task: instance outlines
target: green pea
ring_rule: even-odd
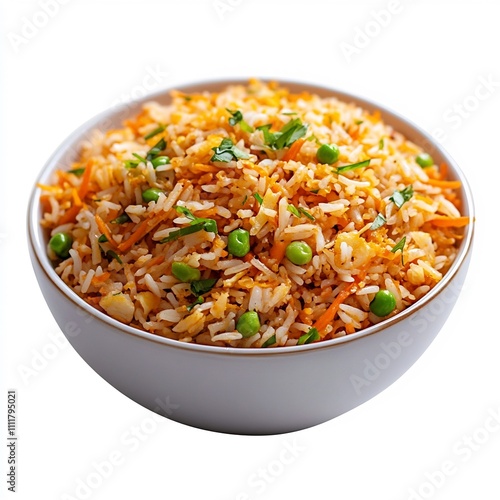
[[[426,168],[431,166],[434,165],[434,161],[432,157],[429,154],[425,153],[421,153],[416,157],[416,161],[418,165],[419,165],[423,168]]]
[[[144,202],[148,203],[152,201],[153,201],[157,202],[160,195],[163,191],[157,188],[150,188],[142,192],[142,198]]]
[[[320,163],[327,164],[332,164],[338,161],[339,156],[340,152],[337,146],[333,144],[332,145],[328,144],[324,144],[319,147],[316,153],[317,159]]]
[[[155,169],[159,166],[169,164],[170,162],[170,158],[167,156],[160,156],[150,161]]]
[[[60,258],[65,259],[69,257],[69,251],[71,248],[73,241],[71,237],[68,233],[61,232],[53,235],[50,240],[49,245],[53,252]]]
[[[294,241],[288,245],[286,249],[285,254],[289,261],[297,265],[303,265],[307,264],[311,261],[312,257],[312,249],[306,242],[302,241]]]
[[[178,279],[182,282],[187,283],[200,280],[201,276],[200,270],[192,267],[182,262],[172,262],[172,274]]]
[[[372,313],[379,317],[384,317],[388,315],[393,312],[396,307],[396,300],[394,296],[390,291],[382,289],[377,292],[373,300],[371,301],[369,306]]]
[[[246,338],[255,335],[259,331],[261,326],[259,317],[257,312],[253,311],[248,311],[241,315],[237,322],[237,331],[242,334],[242,336]]]
[[[228,252],[233,255],[237,257],[244,257],[250,250],[250,236],[249,232],[245,230],[240,228],[241,229],[236,229],[231,232],[228,237]]]

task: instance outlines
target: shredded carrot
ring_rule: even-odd
[[[459,181],[450,181],[434,179],[429,179],[427,182],[429,185],[442,188],[455,189],[459,189],[462,185],[463,184]]]
[[[218,172],[219,170],[218,168],[212,165],[203,164],[199,163],[197,163],[192,166],[193,170],[197,170],[201,172],[205,172],[212,173]]]
[[[82,181],[79,189],[79,193],[78,193],[81,199],[84,199],[89,190],[91,173],[92,173],[93,162],[91,160],[89,161],[88,161],[82,177]]]
[[[277,242],[276,240],[270,250],[269,254],[271,258],[276,260],[279,264],[282,261],[285,255],[286,249],[288,245],[288,241],[284,241],[278,240]]]
[[[345,326],[346,334],[350,334],[355,333],[355,328],[352,323],[346,323]]]
[[[37,187],[45,191],[50,191],[54,193],[62,193],[63,191],[61,187],[59,186],[57,186],[47,185],[39,183],[38,182]]]
[[[448,174],[448,167],[447,163],[443,162],[442,164],[441,162],[439,169],[439,173],[442,179],[446,179]]]
[[[108,227],[99,215],[96,214],[95,217],[96,225],[97,223],[98,228],[101,232],[107,239],[109,244],[114,247],[117,248],[117,246],[114,240],[111,232]]]
[[[438,227],[461,227],[465,226],[469,224],[469,217],[467,216],[456,217],[442,216],[437,215],[434,219],[430,220],[432,224]]]
[[[128,251],[135,243],[139,241],[144,237],[159,224],[168,217],[169,212],[163,212],[158,214],[154,214],[150,217],[142,221],[136,228],[129,238],[118,245],[118,250],[124,253]]]
[[[72,189],[72,195],[74,203],[73,204],[80,207],[82,206],[82,202],[77,190],[76,189]]]
[[[295,159],[305,141],[306,140],[302,138],[295,141],[291,146],[284,156],[282,161],[290,161]]]
[[[249,262],[254,258],[254,254],[252,252],[248,252],[243,258],[244,262]]]
[[[98,286],[105,282],[111,275],[111,273],[109,272],[105,272],[98,276],[94,276],[91,281],[91,284],[94,286]]]
[[[80,211],[81,207],[82,206],[72,205],[59,220],[58,223],[60,225],[72,222],[76,219],[76,217]]]
[[[357,291],[359,287],[357,283],[353,283],[345,288],[337,295],[332,303],[329,307],[315,322],[314,326],[322,336],[324,331],[329,324],[333,321],[338,311],[339,307],[349,296],[353,294]]]
[[[161,254],[157,256],[150,259],[150,260],[146,262],[145,266],[149,268],[149,267],[153,267],[153,266],[161,263],[164,261],[165,257],[165,256]]]

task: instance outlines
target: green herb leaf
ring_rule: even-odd
[[[403,204],[411,199],[414,193],[412,185],[409,185],[399,192],[397,189],[389,199],[394,202],[395,205],[400,209],[403,205]]]
[[[198,296],[196,300],[192,303],[190,305],[186,306],[187,310],[190,311],[197,305],[201,304],[204,302],[204,298],[202,296]]]
[[[288,204],[287,209],[290,212],[294,215],[299,218],[301,217],[301,214],[299,210],[292,204]]]
[[[402,238],[391,250],[392,253],[396,253],[399,250],[401,250],[401,264],[404,265],[404,262],[403,251],[406,241],[406,236]]]
[[[165,125],[160,125],[145,136],[144,137],[145,140],[148,140],[160,133],[164,131],[166,127]]]
[[[166,142],[163,138],[155,144],[147,153],[146,160],[150,161],[158,156],[166,147]]]
[[[176,240],[181,237],[191,234],[195,233],[204,229],[204,224],[202,223],[192,225],[170,232],[167,237],[163,238],[159,243],[165,243],[170,242]]]
[[[301,120],[298,118],[291,120],[280,130],[281,135],[277,137],[274,145],[275,149],[283,149],[292,145],[297,139],[304,137],[307,131],[307,125],[302,124]]]
[[[204,294],[210,291],[214,287],[218,280],[217,278],[208,278],[210,279],[205,279],[191,282],[190,287],[191,291],[195,296],[199,296]]]
[[[263,200],[263,199],[261,195],[257,193],[254,193],[253,195],[255,199],[256,199],[260,206],[261,204],[262,206]]]
[[[123,224],[130,221],[131,220],[129,216],[126,212],[124,212],[116,218],[110,221],[111,223],[116,224]]]
[[[248,159],[249,155],[235,146],[230,138],[223,138],[219,146],[211,149],[216,153],[212,157],[210,161],[217,162],[222,162],[227,163],[233,160],[242,159]]]
[[[315,217],[303,208],[301,207],[299,207],[298,211],[309,219],[313,221],[315,220]]]
[[[298,341],[297,344],[298,345],[308,344],[320,339],[319,331],[315,328],[310,328],[309,331],[301,336]]]
[[[245,205],[248,199],[248,195],[245,195],[245,196],[242,202],[242,206]]]
[[[68,171],[68,173],[70,173],[75,175],[78,177],[79,177],[84,174],[85,168],[83,167],[81,168],[76,168]]]
[[[271,124],[262,125],[256,129],[263,131],[264,140],[265,144],[275,150],[283,149],[292,145],[297,140],[305,135],[307,131],[307,125],[303,124],[299,118],[291,120],[285,125],[282,128],[279,132],[272,133],[270,132]]]
[[[368,167],[371,161],[370,159],[367,160],[348,165],[341,166],[334,170],[337,174],[342,173],[356,169],[361,168]]]
[[[264,139],[264,143],[269,146],[272,146],[275,140],[274,134],[270,133],[271,124],[268,124],[257,127],[257,130],[261,130],[263,134]]]
[[[373,231],[385,225],[386,221],[385,217],[383,215],[379,213],[374,220],[369,229]]]
[[[268,347],[276,343],[276,335],[272,335],[263,345],[262,343],[262,347]]]
[[[358,125],[362,124],[364,121],[365,120],[359,120],[359,119],[355,121],[355,124]]]
[[[101,243],[105,243],[109,241],[107,237],[105,237],[107,236],[103,234],[98,238],[98,242]]]
[[[136,153],[132,153],[132,155],[138,160],[128,160],[124,161],[126,168],[135,168],[141,163],[142,163],[146,164],[147,162],[146,158],[143,157]]]
[[[191,220],[190,224],[195,225],[202,224],[205,231],[214,233],[218,232],[217,224],[214,219],[200,218],[196,217],[190,210],[185,207],[177,205],[175,208],[177,212],[185,216]]]
[[[243,114],[238,110],[233,111],[227,108],[225,109],[232,115],[229,119],[228,121],[231,126],[235,126],[237,124],[241,125],[240,126],[241,130],[248,133],[252,133],[254,130],[243,118]]]
[[[381,138],[379,141],[379,150],[382,150],[384,147],[384,138]]]
[[[196,218],[192,212],[187,208],[183,206],[177,205],[175,208],[176,212],[185,216],[191,220],[195,220]]]
[[[123,263],[121,259],[118,255],[117,253],[112,250],[109,250],[106,252],[106,256],[110,258],[115,259],[118,263],[123,264]]]

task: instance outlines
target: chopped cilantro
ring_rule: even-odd
[[[412,185],[409,185],[399,192],[397,189],[389,199],[394,202],[395,205],[400,209],[403,205],[403,204],[411,199],[414,193]]]
[[[195,216],[190,210],[185,207],[177,205],[175,208],[178,213],[184,215],[191,220],[190,225],[193,226],[193,225],[202,224],[204,230],[208,232],[218,233],[217,223],[214,219],[200,218]]]
[[[272,335],[267,341],[262,344],[262,347],[268,347],[276,343],[276,335]]]
[[[217,278],[207,278],[209,279],[204,279],[191,282],[190,287],[192,293],[197,297],[206,293],[210,291],[214,287],[218,280]]]
[[[79,177],[84,174],[85,168],[83,167],[81,168],[76,168],[68,171],[68,173],[70,173]]]
[[[256,128],[263,132],[264,140],[265,144],[272,149],[277,150],[283,149],[292,145],[297,140],[305,136],[307,129],[307,125],[303,124],[299,117],[291,120],[280,129],[280,131],[274,133],[270,132],[271,124],[267,124]]]
[[[311,343],[315,341],[320,339],[319,331],[315,328],[310,328],[308,332],[302,335],[299,339],[297,343],[297,345],[301,345]]]
[[[123,212],[123,213],[114,219],[110,221],[111,223],[116,224],[123,224],[130,221],[131,220],[129,216],[126,212]]]
[[[261,204],[262,206],[263,200],[263,199],[261,195],[257,193],[254,193],[253,195],[255,199],[256,199],[260,206]]]
[[[144,137],[145,140],[148,140],[160,133],[164,131],[166,127],[165,125],[160,125],[145,136]]]
[[[222,162],[227,163],[233,160],[242,159],[248,159],[249,155],[235,146],[230,138],[223,138],[219,146],[211,149],[216,153],[212,157],[210,161],[217,162]]]
[[[297,217],[300,218],[301,214],[299,210],[292,204],[288,204],[287,209],[290,212]]]
[[[404,265],[404,262],[403,251],[406,241],[406,236],[402,238],[391,250],[392,253],[396,253],[399,250],[401,250],[401,264]]]
[[[203,304],[204,300],[202,296],[198,296],[194,302],[187,306],[186,307],[188,311],[190,311],[197,305]]]
[[[363,168],[369,166],[371,160],[369,159],[367,160],[348,165],[341,166],[334,170],[337,174],[342,173],[356,169],[361,168]]]
[[[109,258],[115,259],[119,264],[123,264],[122,260],[121,259],[118,255],[117,253],[112,250],[108,250],[105,255]]]
[[[204,229],[204,223],[200,223],[192,225],[170,232],[169,235],[161,240],[160,243],[165,243],[170,242],[176,240],[181,237],[191,234],[195,233]]]
[[[374,220],[369,229],[373,231],[385,225],[386,221],[385,217],[383,215],[379,213]]]

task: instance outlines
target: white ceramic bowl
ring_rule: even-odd
[[[398,315],[355,334],[314,344],[270,349],[236,349],[187,344],[159,337],[125,325],[92,308],[65,285],[55,272],[46,253],[47,237],[40,227],[40,189],[34,188],[29,205],[28,228],[30,252],[35,273],[46,301],[60,327],[74,348],[93,369],[117,389],[142,405],[173,420],[200,428],[229,433],[252,434],[275,434],[303,429],[329,420],[367,401],[399,378],[425,351],[445,322],[455,303],[466,275],[471,254],[474,222],[467,227],[456,259],[442,281],[422,299]],[[472,197],[466,180],[454,161],[430,136],[406,120],[382,106],[342,92],[303,83],[281,82],[293,91],[305,90],[355,103],[371,111],[380,110],[384,121],[429,152],[437,163],[447,162],[451,178],[462,181],[461,197],[463,214],[474,218]],[[133,103],[109,110],[88,121],[65,140],[42,169],[38,182],[49,183],[53,169],[70,166],[77,156],[79,144],[95,127],[104,130],[120,126],[123,119],[137,113],[145,101],[169,102],[169,90],[164,90]],[[217,81],[179,87],[183,92],[216,91],[236,81]]]

